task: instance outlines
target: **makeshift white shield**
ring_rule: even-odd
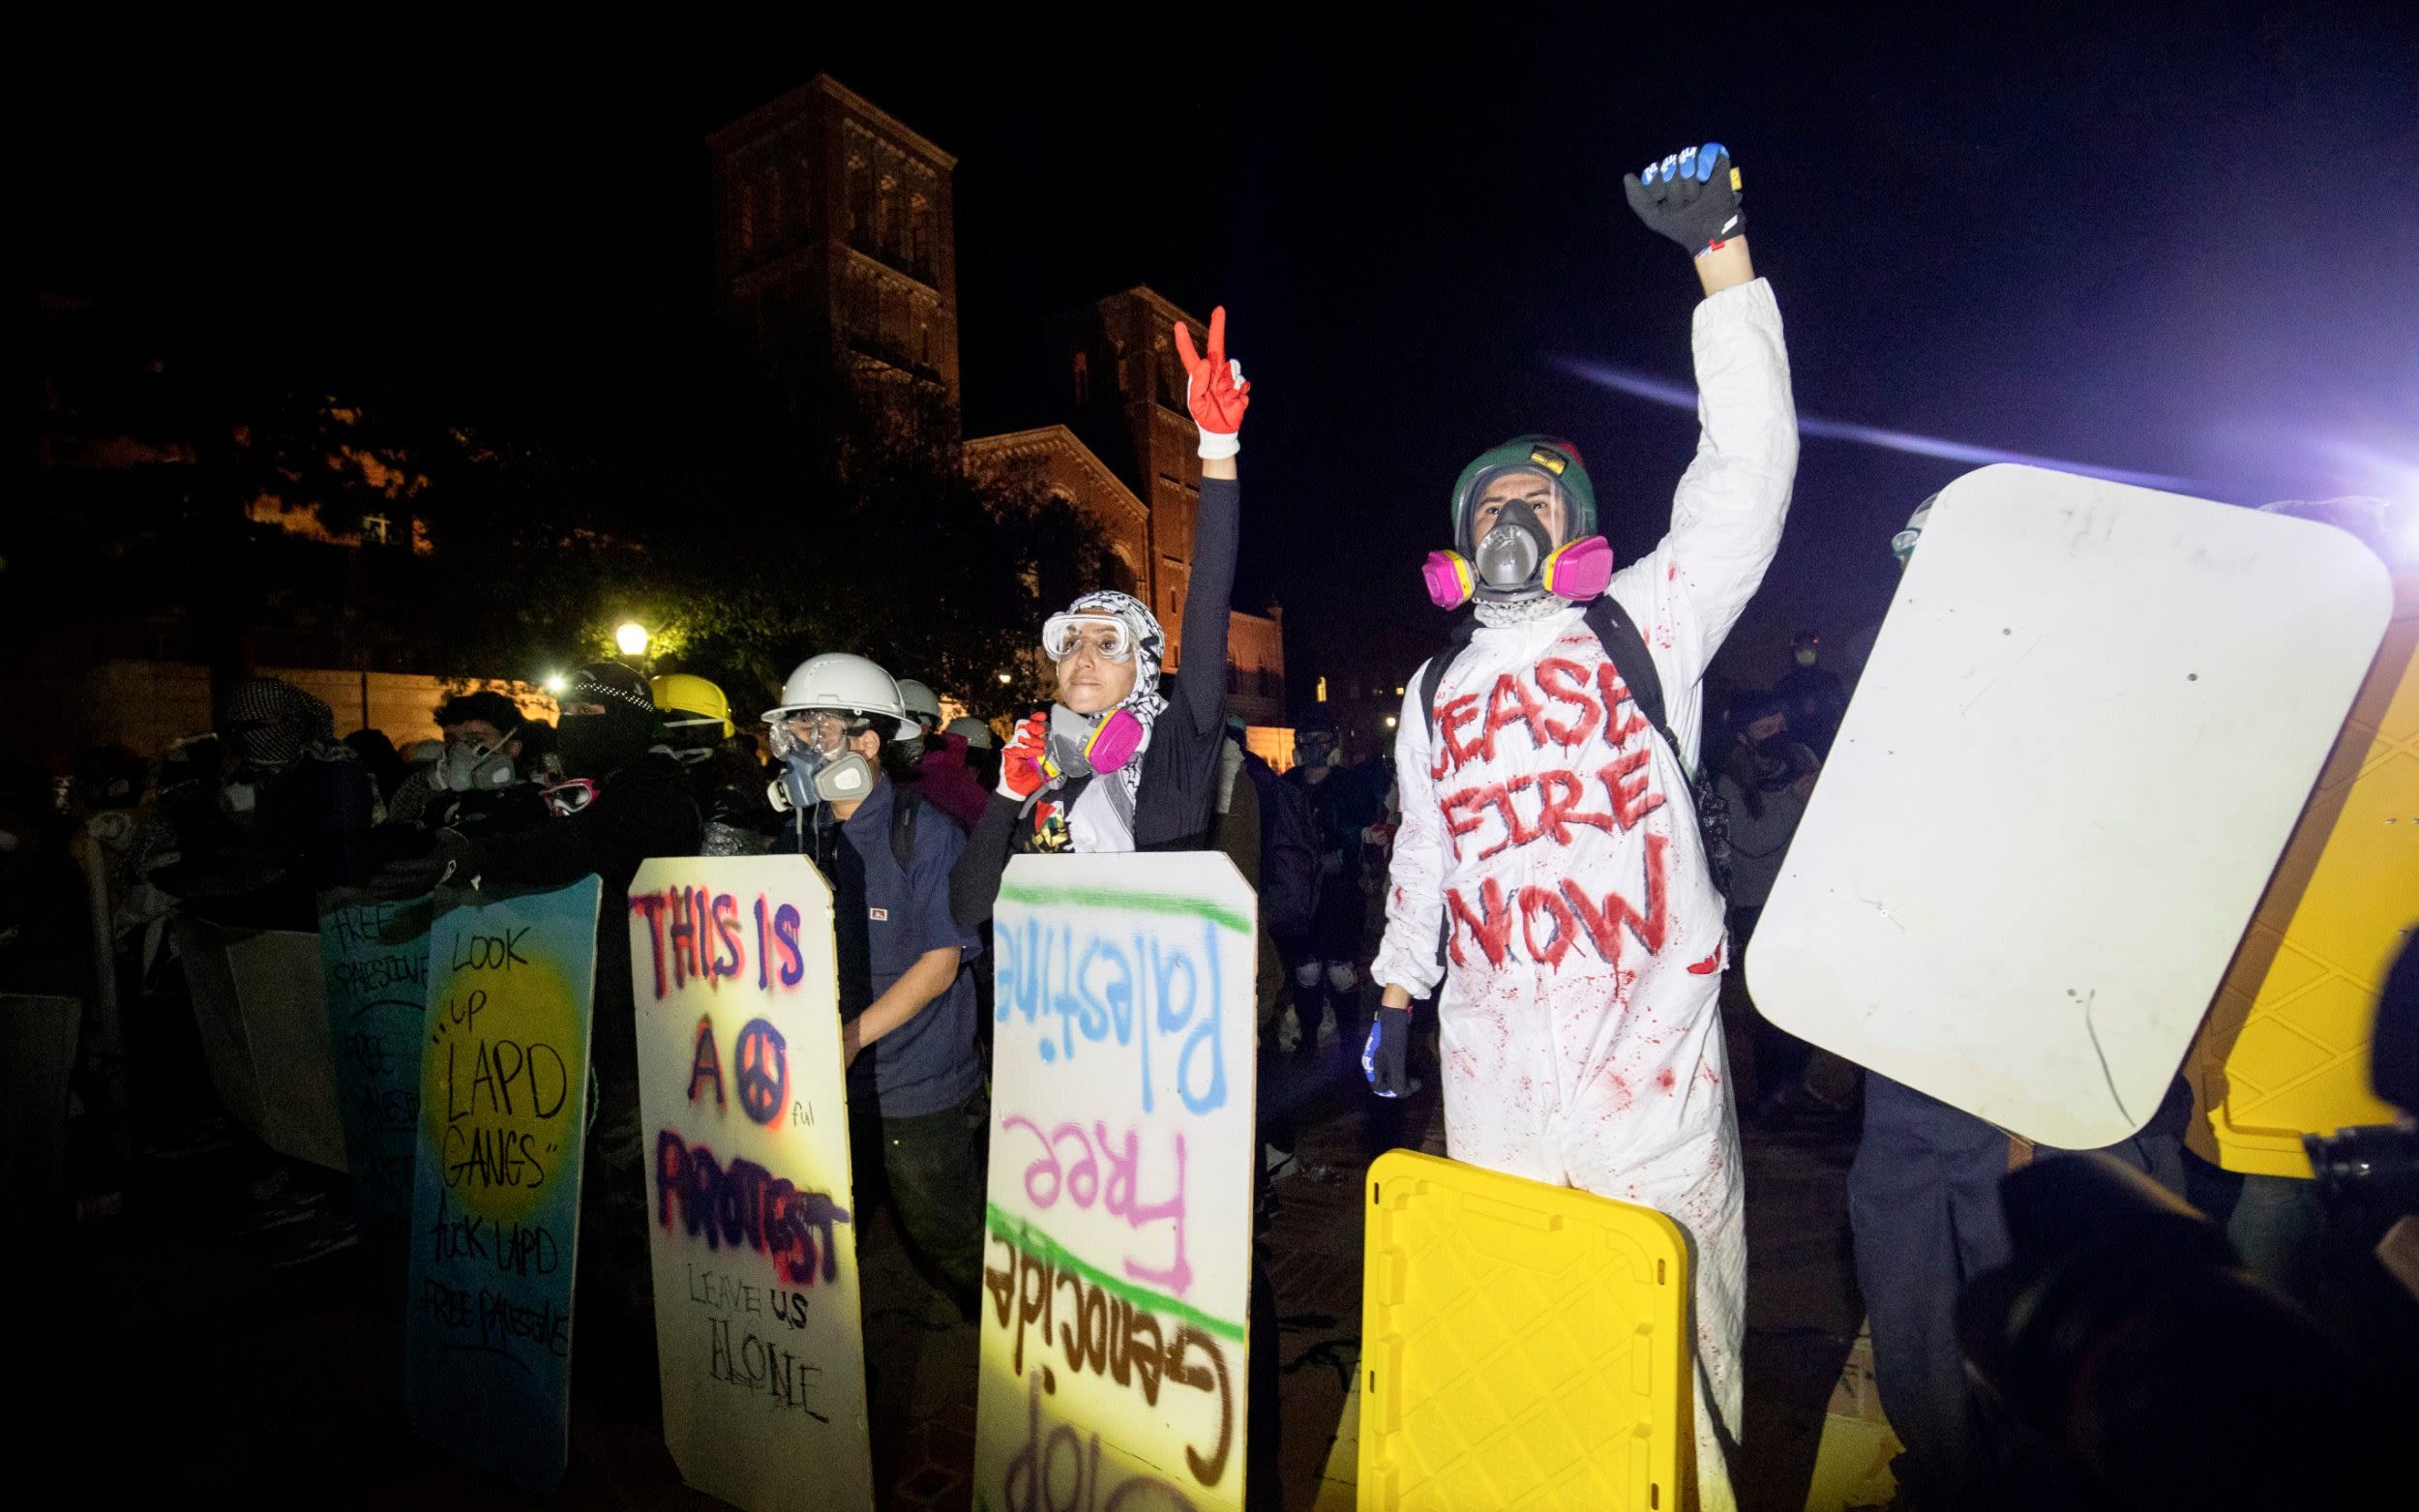
[[[996,997],[985,1304],[982,1324],[974,1504],[1004,1512],[1068,1507],[1236,1509],[1242,1504],[1248,1348],[1248,1305],[1254,1167],[1256,901],[1229,860],[1216,852],[1017,857],[1009,864],[995,917]]]
[[[2382,635],[2392,605],[2384,568],[2352,537],[2321,524],[2027,467],[1995,465],[1958,479],[1935,503],[1748,950],[1747,976],[1758,1008],[1788,1030],[2040,1143],[2072,1149],[2104,1146],[2135,1134],[2158,1107],[2216,989]]]
[[[666,1442],[687,1483],[751,1512],[786,1507],[858,1512],[874,1507],[831,892],[810,859],[794,855],[649,859],[629,889],[630,939]]]

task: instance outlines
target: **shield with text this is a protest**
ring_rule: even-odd
[[[786,856],[653,859],[641,868],[628,896],[656,1318],[667,1444],[690,1485],[753,1512],[784,1506],[852,1512],[873,1506],[849,1133],[830,891],[809,859]]]

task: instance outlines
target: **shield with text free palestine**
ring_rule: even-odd
[[[997,988],[974,1506],[994,1512],[1124,1506],[1239,1507],[1242,1503],[1249,1277],[1255,1160],[1255,896],[1223,854],[1203,852],[1015,858],[1008,867],[994,919]]]
[[[321,895],[319,937],[326,1012],[354,1202],[366,1250],[400,1273],[413,1197],[427,988],[432,900],[384,901],[345,891]]]
[[[874,1506],[831,900],[825,880],[804,856],[658,858],[642,867],[627,895],[666,1442],[688,1484],[753,1512],[784,1507],[854,1512]]]

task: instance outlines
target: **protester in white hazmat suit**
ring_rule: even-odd
[[[1669,532],[1649,557],[1612,573],[1585,466],[1568,443],[1528,436],[1484,455],[1463,473],[1453,501],[1458,551],[1430,557],[1430,590],[1446,608],[1476,596],[1476,625],[1414,677],[1399,719],[1396,754],[1402,818],[1390,870],[1387,931],[1373,969],[1385,992],[1363,1062],[1381,1095],[1401,1089],[1410,1001],[1438,990],[1448,1145],[1453,1159],[1659,1208],[1690,1234],[1694,1281],[1696,1478],[1704,1506],[1733,1504],[1721,1444],[1741,1435],[1745,1261],[1742,1170],[1717,1002],[1725,949],[1723,903],[1709,875],[1691,795],[1704,669],[1761,580],[1781,534],[1799,446],[1779,315],[1739,235],[1738,178],[1723,147],[1712,144],[1668,158],[1626,181],[1630,203],[1648,225],[1690,250],[1705,295],[1692,319],[1701,429],[1697,452],[1677,489]],[[1658,700],[1677,750],[1654,727]]]

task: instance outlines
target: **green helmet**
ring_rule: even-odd
[[[1481,454],[1464,468],[1455,482],[1450,503],[1450,519],[1456,549],[1466,556],[1472,555],[1476,544],[1467,538],[1471,507],[1491,477],[1514,469],[1538,471],[1555,480],[1572,512],[1565,538],[1576,541],[1597,533],[1597,508],[1593,487],[1576,447],[1565,440],[1540,434],[1517,436]]]

